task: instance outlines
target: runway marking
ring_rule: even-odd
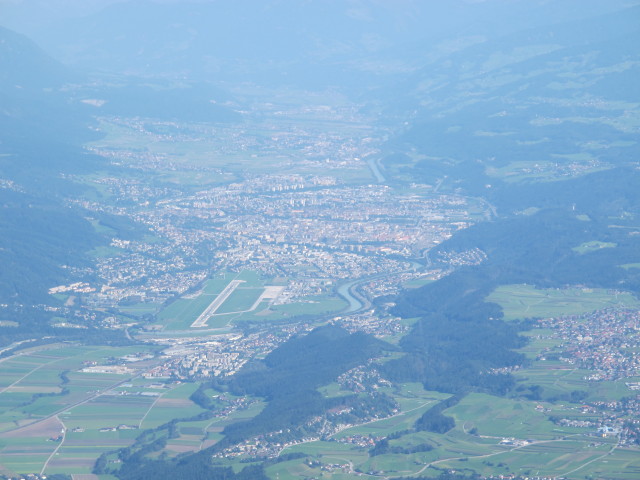
[[[218,309],[227,299],[240,284],[244,283],[244,280],[232,280],[224,289],[209,305],[192,324],[191,328],[205,327],[211,316],[213,316]]]
[[[265,286],[263,292],[248,311],[251,312],[255,310],[259,306],[262,301],[267,299],[272,301],[278,298],[278,297],[285,288],[284,286]]]

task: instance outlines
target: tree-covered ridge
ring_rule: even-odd
[[[639,260],[640,242],[637,235],[630,235],[627,229],[610,226],[611,221],[623,226],[628,222],[624,219],[580,220],[573,210],[545,210],[531,216],[521,215],[479,224],[459,233],[436,249],[432,255],[447,251],[462,251],[473,248],[479,248],[487,254],[487,260],[480,265],[464,267],[435,283],[418,290],[404,293],[396,310],[401,315],[414,315],[439,312],[455,318],[479,318],[478,308],[487,313],[486,317],[498,317],[502,314],[489,304],[482,304],[482,300],[496,287],[503,284],[526,283],[542,287],[557,287],[572,284],[581,284],[592,287],[615,288],[637,292],[640,286],[640,273],[632,269],[624,269],[619,266]],[[602,249],[584,255],[573,249],[577,246],[593,240],[612,242],[616,244],[616,248]],[[618,197],[624,197],[626,192],[618,190]]]
[[[359,332],[351,334],[337,326],[318,327],[307,335],[292,339],[269,354],[262,362],[248,366],[235,375],[229,385],[231,392],[238,394],[249,394],[263,397],[269,402],[264,410],[250,421],[233,424],[224,429],[225,442],[233,443],[255,435],[283,429],[295,428],[312,416],[320,414],[329,409],[346,404],[355,405],[360,401],[355,397],[342,397],[335,399],[326,399],[318,392],[317,388],[333,381],[341,374],[394,347],[369,335]]]
[[[523,345],[515,325],[501,322],[502,310],[498,305],[484,300],[499,285],[525,283],[541,287],[559,287],[578,284],[593,287],[627,290],[636,293],[640,291],[640,272],[636,269],[623,269],[621,265],[639,260],[640,239],[623,228],[611,228],[608,221],[604,223],[595,219],[587,221],[578,219],[572,210],[545,210],[529,216],[522,215],[480,224],[458,234],[436,249],[440,251],[480,248],[487,254],[487,260],[480,265],[463,267],[438,281],[416,290],[404,293],[398,300],[395,312],[401,315],[422,317],[400,344],[408,355],[387,365],[391,378],[422,381],[427,388],[455,392],[471,388],[503,393],[511,386],[507,376],[499,375],[486,375],[487,370],[520,364],[524,359],[510,350]],[[616,247],[582,254],[574,250],[576,246],[594,239],[614,242]]]
[[[231,467],[212,467],[207,457],[203,455],[194,455],[183,461],[173,464],[163,461],[146,461],[138,463],[134,462],[125,463],[117,475],[120,480],[144,480],[148,479],[167,480],[183,479],[204,480],[268,480],[261,465],[245,467],[240,473],[235,473]]]
[[[20,321],[23,315],[12,306],[23,304],[28,311],[33,304],[49,303],[46,290],[69,279],[71,273],[61,267],[79,267],[85,265],[84,253],[102,241],[79,209],[70,208],[64,204],[64,196],[81,191],[62,177],[63,173],[82,173],[100,164],[98,157],[84,153],[79,144],[94,135],[86,128],[89,118],[83,106],[68,101],[68,94],[60,91],[64,83],[76,79],[72,73],[49,57],[27,38],[0,27],[0,100],[3,106],[0,116],[1,145],[0,150],[0,204],[2,211],[0,218],[0,260],[3,267],[0,273],[0,303],[7,304],[10,311],[3,309],[4,314]]]
[[[395,408],[394,402],[384,394],[365,397],[354,395],[326,398],[318,392],[317,388],[333,381],[341,374],[394,347],[361,332],[352,334],[337,326],[324,326],[294,338],[273,351],[263,360],[247,366],[227,381],[214,382],[216,388],[240,395],[250,394],[264,397],[267,403],[263,411],[250,420],[230,424],[223,431],[224,438],[213,446],[194,454],[167,461],[151,460],[148,456],[164,447],[171,436],[177,420],[140,434],[135,444],[118,452],[122,467],[116,471],[109,470],[105,455],[93,471],[97,473],[112,473],[122,480],[134,480],[148,478],[221,478],[232,480],[250,478],[265,478],[262,467],[248,467],[234,477],[228,469],[217,467],[212,461],[212,455],[252,437],[262,437],[277,431],[283,442],[297,439],[295,432],[311,417],[324,414],[331,409],[342,410],[347,406],[351,417],[343,420],[356,422],[358,415],[364,416],[370,411]],[[198,420],[212,418],[217,407],[206,391],[214,385],[204,383],[190,398],[207,411],[196,416]]]

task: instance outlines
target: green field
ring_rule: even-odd
[[[350,463],[363,468],[365,472],[373,468],[366,449],[345,443],[340,443],[340,439],[355,435],[372,436],[383,436],[388,435],[411,428],[416,420],[429,408],[450,395],[429,391],[425,391],[420,384],[408,383],[400,386],[398,390],[389,389],[384,392],[394,396],[402,409],[396,416],[345,429],[333,436],[336,441],[316,441],[292,446],[285,449],[283,453],[303,452],[324,464],[337,464],[346,465]],[[296,460],[269,467],[268,471],[271,476],[278,474],[282,478],[305,478],[320,470],[311,468],[301,460]],[[408,467],[416,460],[410,456],[396,457],[393,461],[400,470],[406,467],[405,473],[409,473],[415,470]],[[328,479],[353,478],[348,473],[348,468],[336,468]],[[321,389],[325,393],[340,396],[339,387],[335,383]],[[373,463],[385,462],[389,459],[383,456],[374,458]]]
[[[102,364],[113,358],[149,351],[149,347],[139,345],[127,347],[98,347],[58,344],[29,348],[0,362],[3,382],[0,394],[0,471],[22,473],[39,472],[56,447],[60,446],[56,456],[52,457],[47,467],[47,473],[89,473],[96,459],[101,453],[132,443],[137,433],[136,429],[99,432],[100,428],[128,425],[137,426],[155,399],[141,395],[121,395],[116,386],[130,379],[133,374],[114,374],[88,373],[80,371],[89,360]],[[136,382],[140,391],[146,390],[141,386],[152,381],[140,379]],[[64,441],[50,440],[61,434],[62,429],[66,430]]]
[[[640,269],[640,263],[628,263],[630,264],[625,264],[621,266],[621,267],[625,269],[629,269],[633,268]]]
[[[2,388],[0,388],[0,404],[4,407],[0,413],[0,432],[11,429],[23,424],[62,410],[65,404],[71,404],[86,398],[88,392],[107,387],[122,380],[122,375],[89,374],[80,372],[84,361],[105,359],[110,356],[119,356],[138,351],[142,348],[102,348],[77,346],[73,348],[65,346],[56,349],[45,347],[41,349],[7,358],[2,363]],[[61,374],[67,374],[68,383],[64,383]]]
[[[557,164],[553,161],[515,161],[503,166],[491,166],[487,167],[485,172],[489,177],[498,178],[509,183],[513,183],[525,181],[554,181],[563,179],[557,170]],[[589,153],[581,153],[573,155],[553,155],[560,157],[568,157],[577,164],[581,164],[583,168],[581,170],[580,175],[606,170],[606,167],[593,163],[593,159]]]
[[[606,456],[606,458],[587,466],[576,473],[576,479],[581,475],[585,476],[589,475],[593,478],[608,478],[614,480],[635,480],[640,477],[640,456],[637,450],[618,448]]]
[[[615,248],[618,244],[610,242],[592,241],[582,243],[582,244],[578,246],[573,248],[574,251],[580,254],[584,254],[592,252],[597,251],[603,248]]]
[[[498,303],[503,309],[505,321],[521,318],[539,318],[586,313],[601,309],[613,307],[640,307],[640,301],[630,293],[620,293],[602,289],[580,288],[576,287],[560,289],[538,289],[530,285],[516,284],[500,286],[487,297],[485,301]]]
[[[187,168],[177,171],[168,165],[165,169],[158,165],[153,173],[159,181],[196,186],[228,183],[237,180],[244,171],[269,174],[290,172],[293,168],[297,174],[318,174],[318,167],[298,165],[294,167],[283,161],[300,156],[298,148],[288,148],[281,145],[273,152],[265,152],[262,146],[248,152],[245,145],[234,148],[226,143],[221,143],[220,138],[232,138],[237,132],[235,127],[229,127],[217,135],[207,136],[198,135],[198,142],[180,142],[153,135],[135,128],[102,119],[99,128],[104,136],[98,140],[87,144],[91,147],[113,149],[120,151],[143,151],[178,160],[183,165],[190,166],[225,169],[221,171],[193,171]],[[345,138],[349,138],[351,131],[357,132],[358,137],[362,134],[360,125],[347,122],[318,122],[308,118],[297,118],[296,121],[309,127],[325,129],[329,126]],[[364,164],[358,168],[335,168],[332,173],[344,181],[360,183],[370,181],[372,176],[368,166]],[[261,143],[273,136],[273,131],[255,124],[250,132],[242,130],[243,138]],[[153,131],[159,127],[150,121],[148,125]],[[129,158],[130,165],[136,165],[137,159]]]
[[[287,316],[306,315],[306,314],[311,315],[333,312],[337,312],[348,306],[347,302],[340,297],[328,295],[320,295],[307,297],[302,301],[289,304],[278,305],[271,308],[274,312],[281,312]]]
[[[244,312],[250,310],[251,308],[265,290],[260,287],[246,287],[242,286],[237,288],[221,306],[216,313],[222,314]]]
[[[295,479],[314,477],[339,480],[353,478],[355,469],[365,472],[383,472],[385,477],[420,475],[437,476],[442,468],[460,469],[471,468],[482,474],[497,473],[531,475],[565,474],[569,479],[583,479],[586,474],[620,480],[633,480],[640,468],[636,450],[612,449],[615,439],[596,439],[587,435],[594,429],[558,426],[549,420],[550,415],[589,419],[591,414],[583,414],[576,406],[566,402],[552,403],[471,393],[443,413],[456,419],[456,427],[445,434],[412,431],[390,441],[391,446],[407,448],[426,443],[434,447],[430,451],[369,457],[368,448],[340,442],[346,437],[357,435],[380,437],[410,430],[424,412],[450,394],[423,390],[422,384],[407,383],[381,389],[398,402],[401,411],[392,417],[345,429],[325,441],[317,441],[290,446],[283,453],[303,452],[309,457],[275,464],[267,468],[270,478]],[[83,358],[102,360],[135,352],[136,347],[110,348],[60,346],[8,358],[1,363],[8,365],[5,384],[45,390],[62,386],[56,372],[68,371],[67,395],[44,397],[18,408],[15,401],[3,413],[6,431],[0,434],[0,468],[7,472],[38,472],[50,457],[46,473],[89,474],[97,456],[131,444],[143,430],[160,426],[174,419],[193,417],[204,411],[188,399],[199,384],[186,383],[158,384],[157,380],[138,378],[128,380],[126,375],[79,373]],[[560,395],[576,390],[589,390],[589,400],[612,400],[630,393],[624,382],[599,382],[596,386],[584,380],[586,373],[562,362],[537,360],[530,366],[514,373],[517,381],[542,386],[545,394]],[[222,438],[221,432],[227,424],[252,418],[264,408],[264,402],[254,402],[246,408],[233,411],[229,416],[192,421],[177,421],[177,437],[169,439],[161,454],[171,457],[211,446]],[[533,339],[523,350],[531,359],[557,340],[535,337],[545,330],[527,332]],[[38,430],[21,433],[13,422],[40,418],[58,412]],[[326,396],[348,395],[336,382],[320,389]],[[247,465],[236,459],[223,460],[237,471]],[[67,429],[63,442],[49,440],[59,433],[62,426]],[[505,443],[507,437],[529,441],[528,445]],[[324,469],[308,464],[309,460],[320,462]],[[25,392],[11,392],[19,398],[25,399]],[[6,391],[0,398],[7,402],[11,399]],[[208,394],[213,396],[221,393],[209,389]],[[50,456],[58,445],[57,456]],[[37,412],[48,407],[50,412]]]
[[[131,305],[123,306],[119,306],[118,310],[124,314],[129,315],[137,316],[141,316],[149,314],[154,314],[158,312],[161,306],[160,304],[154,303],[139,303]],[[123,319],[123,323],[126,323],[128,319]]]
[[[472,393],[463,398],[459,404],[447,410],[445,414],[453,417],[456,421],[456,428],[466,432],[474,428],[480,436],[500,438],[505,437],[527,438],[539,440],[552,439],[560,435],[576,432],[572,429],[565,429],[559,432],[557,426],[548,420],[548,415],[535,409],[539,402],[507,399],[483,394]]]
[[[164,324],[166,330],[181,330],[188,329],[191,325],[215,298],[217,295],[206,294],[202,294],[197,297],[192,299],[181,298],[173,302],[159,313],[158,319]]]
[[[318,478],[337,479],[354,478],[354,470],[389,478],[404,476],[438,476],[443,468],[458,470],[469,468],[486,475],[495,474],[545,475],[552,476],[562,474],[571,479],[581,479],[590,472],[596,478],[634,479],[640,468],[640,457],[636,450],[612,450],[616,439],[589,436],[596,428],[558,426],[549,420],[550,414],[581,419],[580,409],[570,404],[554,404],[523,399],[512,399],[471,392],[456,405],[442,412],[456,420],[456,427],[445,434],[418,432],[405,434],[390,442],[391,446],[406,448],[426,443],[434,447],[431,451],[402,454],[386,454],[370,457],[367,448],[333,441],[317,441],[291,446],[283,453],[300,452],[307,454],[307,458],[293,460],[270,466],[267,471],[271,478],[290,479]],[[353,435],[385,436],[411,428],[418,417],[438,400],[446,398],[445,394],[424,391],[420,384],[406,384],[392,395],[402,406],[403,415],[344,430],[334,436],[335,441]],[[580,388],[584,372],[561,370],[557,375],[541,373],[541,378],[536,378],[538,364],[522,372],[533,383],[542,380],[547,385],[555,385],[558,390]],[[336,383],[320,389],[326,394],[338,397],[340,390]],[[319,461],[324,470],[308,461]],[[426,400],[432,403],[421,406]],[[583,418],[591,418],[587,413]]]
[[[544,388],[544,397],[565,396],[576,390],[588,392],[588,401],[613,401],[629,395],[630,391],[624,381],[608,381],[590,382],[586,379],[592,372],[580,369],[561,361],[544,359],[535,361],[525,369],[519,370],[513,373],[516,380],[532,385],[538,385]],[[553,331],[546,329],[534,329],[523,334],[530,339],[527,345],[519,350],[531,360],[535,359],[537,355],[542,355],[562,343],[562,339],[554,338],[547,338]],[[631,378],[626,381],[636,381]]]

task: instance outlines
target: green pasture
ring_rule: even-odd
[[[536,361],[527,368],[513,373],[516,380],[527,385],[540,385],[543,389],[541,398],[566,397],[573,391],[578,390],[588,392],[587,400],[592,401],[609,401],[618,400],[631,394],[631,390],[625,385],[625,380],[611,381],[600,381],[596,382],[590,381],[585,378],[591,375],[592,371],[580,369],[566,363],[554,360]]]
[[[181,298],[173,302],[159,313],[158,318],[165,326],[166,330],[183,330],[188,329],[191,325],[199,316],[215,299],[217,295],[211,294],[202,294],[194,298]]]
[[[581,479],[589,475],[593,478],[605,478],[613,480],[637,480],[640,476],[640,456],[637,449],[616,448],[610,454],[589,465],[571,475],[570,478]]]
[[[446,410],[443,414],[451,416],[456,420],[456,428],[466,432],[476,428],[478,435],[497,438],[510,437],[525,439],[550,439],[566,433],[574,433],[575,430],[559,427],[548,420],[548,415],[535,409],[539,402],[516,400],[475,393],[471,393],[466,396],[456,405]]]
[[[270,300],[264,300],[258,305],[254,311],[250,312],[243,312],[238,314],[226,315],[228,323],[230,319],[233,322],[253,321],[253,322],[281,320],[287,316],[282,312],[276,312],[269,306]]]
[[[640,263],[631,263],[627,264],[621,265],[622,268],[627,269],[640,269]]]
[[[175,446],[190,447],[195,450],[199,450],[206,443],[210,444],[218,441],[223,438],[222,431],[229,424],[254,418],[265,406],[264,402],[255,402],[245,409],[241,409],[233,411],[227,418],[221,418],[215,417],[210,419],[195,421],[181,421],[177,422],[179,437],[170,441],[167,449],[171,455],[171,445]],[[173,417],[165,419],[165,422],[177,417],[186,417],[196,415],[204,410],[193,410],[190,415],[184,414],[177,414],[174,412]],[[150,428],[145,423],[144,428]]]
[[[219,272],[211,278],[205,281],[201,291],[202,294],[217,295],[228,285],[230,281],[236,278],[237,274],[232,272]]]
[[[319,295],[317,296],[310,296],[301,301],[295,303],[271,306],[271,310],[291,316],[304,315],[306,314],[311,315],[342,311],[349,304],[341,297],[329,295]]]
[[[199,413],[201,409],[188,400],[188,396],[198,387],[194,384],[182,384],[170,391],[162,389],[146,389],[165,394],[168,404],[160,405],[159,398],[136,395],[103,395],[93,400],[69,409],[58,415],[67,429],[65,440],[56,457],[47,468],[47,474],[64,472],[82,474],[90,473],[95,460],[104,452],[130,445],[141,432],[136,428],[100,432],[101,428],[117,427],[121,425],[130,425],[136,427],[144,420],[156,426],[172,419]],[[74,429],[82,429],[82,431],[71,431]],[[141,391],[141,385],[136,388]]]
[[[358,449],[352,445],[335,442],[321,441],[314,441],[312,442],[295,445],[285,449],[283,453],[288,453],[301,452],[318,459],[324,463],[347,463],[349,459],[357,465],[367,460],[368,456],[368,452]]]
[[[194,416],[206,411],[192,402],[188,397],[200,386],[197,384],[189,383],[185,383],[164,394],[157,402],[153,403],[150,409],[146,414],[140,425],[142,429],[154,428],[177,418],[185,418]]]
[[[106,258],[120,256],[124,254],[123,249],[117,247],[107,246],[97,246],[89,252],[90,255],[97,258]],[[107,230],[106,227],[100,227],[100,229],[96,228],[97,233],[101,233],[100,230]],[[113,233],[110,234],[113,235]],[[109,230],[113,229],[108,229]]]
[[[629,395],[630,391],[625,382],[639,381],[632,378],[621,379],[617,381],[605,381],[591,382],[585,379],[594,372],[588,370],[578,369],[573,365],[557,360],[534,360],[537,356],[552,352],[562,343],[562,339],[556,338],[545,338],[555,332],[549,329],[534,329],[521,334],[529,339],[527,345],[517,350],[534,362],[526,368],[512,373],[517,381],[530,385],[539,385],[543,387],[543,398],[569,394],[575,390],[587,391],[589,401],[609,401],[616,400]]]
[[[187,399],[191,395],[199,388],[199,384],[195,383],[180,383],[178,382],[176,386],[163,395],[163,398],[168,399]]]
[[[514,161],[502,166],[489,166],[485,169],[485,173],[490,177],[497,178],[509,183],[525,181],[554,181],[566,179],[566,174],[558,172],[558,165],[556,161]],[[600,171],[610,168],[604,165],[593,164],[594,158],[589,152],[581,152],[574,154],[551,155],[551,156],[564,158],[563,162],[570,161],[581,167],[579,171],[574,175],[583,175]],[[544,142],[544,139],[539,139],[527,143],[533,143]]]
[[[67,406],[80,403],[95,395],[98,391],[105,392],[115,385],[127,379],[126,375],[87,373],[79,371],[85,366],[84,362],[90,360],[102,363],[111,358],[148,350],[147,346],[123,347],[114,347],[60,346],[56,349],[47,347],[39,350],[30,350],[28,354],[23,355],[19,354],[8,358],[2,363],[11,367],[2,372],[13,376],[13,386],[0,392],[0,432],[14,429],[19,426],[31,423],[57,413],[62,415],[72,413],[65,410]],[[129,397],[117,397],[116,405],[131,401]],[[78,410],[91,404],[90,402],[78,406]],[[63,372],[69,381],[64,384],[62,376]],[[21,377],[14,377],[18,372]]]
[[[541,328],[534,328],[534,329],[520,333],[522,334],[520,335],[528,339],[527,345],[517,350],[531,360],[535,359],[537,355],[542,354],[556,347],[562,343],[562,339],[558,338],[546,338],[552,336],[556,333],[553,329]]]
[[[155,399],[151,397],[125,397],[103,396],[95,400],[73,408],[59,415],[60,420],[69,428],[99,429],[103,428],[116,427],[122,424],[129,425],[138,425],[141,419],[149,409]]]
[[[149,314],[153,314],[157,312],[162,305],[155,303],[138,303],[131,305],[123,306],[119,306],[118,309],[121,313],[129,315],[138,316]]]
[[[443,414],[455,417],[456,427],[448,433],[413,432],[390,441],[390,445],[408,448],[425,443],[434,446],[432,451],[407,454],[385,454],[369,458],[368,449],[331,441],[316,441],[288,447],[283,453],[302,452],[325,464],[351,464],[362,472],[377,472],[384,476],[436,476],[440,471],[428,466],[460,470],[469,468],[486,475],[493,473],[513,473],[527,476],[568,474],[568,478],[582,479],[587,472],[593,471],[596,478],[632,479],[640,467],[640,459],[631,452],[621,450],[618,458],[615,453],[607,455],[614,443],[614,439],[603,439],[585,436],[589,429],[556,426],[547,417],[552,414],[580,418],[580,412],[572,407],[543,403],[543,407],[551,409],[551,413],[535,410],[541,402],[518,399],[508,399],[484,394],[472,393],[463,398],[458,404],[446,410]],[[296,479],[314,477],[331,479],[354,478],[337,468],[331,473],[308,467],[306,459],[298,459],[271,466],[267,470],[271,478]],[[336,439],[355,434],[383,436],[411,427],[416,418],[423,413],[424,409],[417,409],[411,422],[398,422],[398,417],[372,423],[369,431],[366,425],[345,430],[336,435]],[[446,394],[424,391],[420,384],[405,384],[393,397],[404,403],[435,397],[446,398]],[[532,442],[525,446],[499,444],[507,436]],[[328,385],[323,391],[334,395],[339,393],[338,385]]]
[[[259,287],[255,288],[247,287],[243,284],[235,290],[220,307],[216,312],[221,314],[228,313],[240,312],[249,310],[264,291],[264,288]]]
[[[39,472],[47,459],[58,445],[58,443],[50,440],[48,436],[39,436],[41,437],[19,438],[0,438],[0,473],[4,470],[16,473],[28,473]]]
[[[611,242],[606,242],[598,241],[594,240],[594,241],[585,242],[573,248],[572,250],[580,254],[585,254],[597,251],[603,248],[615,248],[618,244]]]
[[[306,478],[316,478],[320,473],[319,468],[313,469],[304,463],[306,459],[296,459],[269,466],[266,470],[267,476],[272,479],[287,480],[298,480]]]
[[[261,154],[258,161],[245,151],[239,148],[235,151],[222,147],[217,136],[203,137],[197,142],[177,142],[171,139],[166,139],[156,136],[152,136],[129,127],[104,120],[100,122],[100,129],[105,136],[89,145],[100,148],[115,146],[118,150],[141,151],[162,155],[187,165],[223,168],[229,172],[244,170],[248,169],[252,171],[274,173],[282,162],[282,155],[295,154],[296,150],[278,152],[278,154],[269,155]],[[198,185],[214,183],[229,179],[229,173],[216,173],[210,172],[205,176],[189,172],[162,171],[161,168],[157,173],[163,180],[168,181],[174,180],[183,184],[191,184]],[[131,164],[135,164],[136,160],[131,160]],[[184,173],[189,174],[186,179]]]
[[[216,417],[202,420],[188,421],[178,421],[176,425],[179,436],[168,441],[165,451],[169,456],[175,456],[186,449],[196,451],[218,441],[223,438],[221,431],[229,424],[254,418],[266,405],[260,401],[250,404],[247,408],[235,410],[225,418]],[[187,383],[179,386],[169,392],[153,405],[142,422],[142,429],[154,428],[175,419],[187,418],[195,416],[205,411],[187,399],[200,385]]]
[[[600,459],[608,453],[611,447],[610,445],[594,445],[588,438],[577,440],[555,440],[531,444],[523,447],[513,447],[503,452],[476,458],[472,456],[464,456],[436,463],[438,467],[456,469],[469,468],[475,470],[482,475],[499,474],[506,474],[510,473],[525,476],[564,476],[590,462]],[[575,471],[576,476],[569,475],[568,478],[584,478],[584,472]]]
[[[560,289],[538,289],[532,286],[523,284],[502,285],[496,289],[487,297],[485,301],[497,303],[503,308],[505,321],[521,318],[539,318],[586,313],[605,308],[620,307],[640,307],[640,301],[630,293],[618,293],[610,290],[582,288],[575,287]]]
[[[422,452],[418,454],[422,460],[430,462],[437,459],[450,457],[454,455],[466,454],[469,455],[483,455],[501,450],[499,443],[501,439],[485,436],[476,436],[469,434],[466,430],[466,426],[457,425],[456,428],[445,434],[438,434],[430,432],[422,431],[410,433],[390,442],[391,446],[399,446],[407,448],[422,444],[430,444],[435,448],[431,451],[427,452]]]
[[[544,361],[536,361],[528,368],[514,372],[513,375],[517,381],[521,381],[529,385],[540,385],[543,389],[542,397],[546,398],[561,395],[568,395],[571,391],[578,390],[586,390],[590,388],[589,382],[583,378],[593,373],[586,370],[578,369],[574,366],[555,360],[546,360]]]
[[[343,390],[338,383],[335,382],[328,385],[318,388],[318,391],[326,398],[333,398],[352,395],[352,392],[347,390]]]
[[[211,317],[207,322],[207,328],[222,329],[228,327],[235,321],[239,319],[244,314],[238,313],[227,313],[225,314],[217,314]],[[251,314],[245,314],[249,316]]]
[[[26,474],[35,472],[39,473],[42,467],[47,460],[51,453],[52,452],[46,453],[22,453],[10,454],[0,453],[0,469],[5,469],[10,472]]]
[[[400,407],[400,412],[394,416],[345,429],[334,436],[338,439],[353,435],[387,436],[396,432],[412,428],[417,419],[427,410],[442,400],[449,397],[451,395],[430,391],[425,391],[420,383],[407,383],[401,385],[399,390],[385,389],[384,392],[394,397]]]
[[[264,282],[258,272],[250,270],[244,270],[237,274],[234,279],[245,281],[239,288],[260,288],[264,286]]]
[[[266,405],[266,403],[262,401],[258,401],[251,404],[246,408],[236,410],[227,417],[213,420],[207,427],[207,431],[214,431],[218,430],[218,427],[223,427],[229,424],[250,419],[255,417],[263,410]]]

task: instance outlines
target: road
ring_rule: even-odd
[[[66,405],[54,412],[46,416],[36,419],[32,423],[27,423],[11,429],[3,431],[0,435],[21,429],[49,419],[76,407],[87,403],[103,395],[104,393],[124,384],[128,383],[144,374],[149,369],[161,364],[166,360],[161,359],[155,363],[157,364],[151,365],[132,376],[105,387],[101,390],[99,390],[85,398],[74,403]]]
[[[418,471],[410,475],[412,476],[420,475],[430,466],[445,462],[469,458],[476,459],[483,458],[487,458],[511,452],[534,445],[567,441],[565,437],[563,439],[535,441],[506,450],[482,455],[469,455],[462,457],[452,457],[436,460],[425,465]],[[572,470],[561,475],[563,477],[578,470],[579,470],[590,463],[610,454],[617,446],[617,445],[604,455],[588,462]],[[386,479],[390,479],[394,477],[382,477]],[[569,436],[578,436],[579,434]]]
[[[0,393],[3,393],[23,380],[34,372],[52,363],[58,362],[61,360],[58,358],[56,358],[50,361],[39,365],[31,370],[11,384],[5,387],[1,390],[0,389]]]
[[[63,422],[59,419],[57,415],[56,414],[56,419],[63,425],[62,432],[62,437],[54,450],[45,462],[40,472],[40,475],[44,475],[44,473],[49,463],[54,457],[57,453],[60,448],[63,444],[66,437],[67,428],[66,427]]]

